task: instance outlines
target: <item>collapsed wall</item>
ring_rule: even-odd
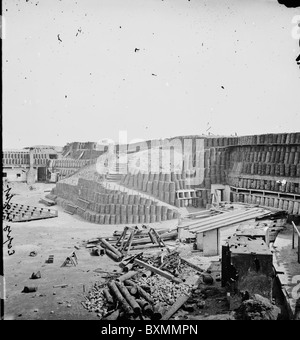
[[[77,184],[57,183],[56,187],[52,190],[52,194],[58,196],[55,201],[60,205],[68,212],[73,214],[75,213],[92,223],[103,224],[120,224],[151,223],[175,219],[179,217],[177,210],[171,209],[166,206],[157,204],[154,200],[137,195],[131,195],[125,192],[121,192],[117,190],[112,190],[105,187],[102,181],[87,180],[83,178],[79,178]]]

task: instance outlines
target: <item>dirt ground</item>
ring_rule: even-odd
[[[91,256],[88,250],[82,245],[82,241],[101,236],[105,237],[111,236],[115,230],[123,230],[124,225],[113,226],[92,224],[87,222],[76,215],[70,215],[64,212],[61,207],[55,206],[51,208],[58,210],[58,217],[28,222],[8,223],[11,228],[12,248],[16,254],[8,255],[8,248],[4,245],[4,266],[6,287],[5,312],[5,319],[25,319],[29,320],[40,319],[58,319],[62,320],[73,319],[99,319],[95,313],[88,312],[81,304],[86,294],[95,282],[104,280],[106,274],[93,272],[96,268],[111,272],[120,270],[118,264],[106,256]],[[45,207],[39,200],[55,185],[38,183],[34,185],[35,190],[30,190],[25,183],[13,183],[11,192],[16,195],[12,198],[12,202],[36,206]],[[78,266],[60,267],[67,257],[74,249],[78,258]],[[33,293],[22,293],[24,286],[35,286],[39,289]],[[36,271],[41,271],[41,279],[33,280],[29,278]],[[174,221],[164,221],[160,226],[169,227],[174,225]],[[45,263],[49,256],[54,254],[54,263],[50,264]],[[53,285],[68,284],[66,288],[53,288]],[[37,251],[37,256],[33,257],[29,256],[31,251]],[[74,245],[81,248],[75,250]]]

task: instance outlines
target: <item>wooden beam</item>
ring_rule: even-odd
[[[196,265],[183,258],[180,257],[181,262],[200,272],[203,272],[203,269],[202,269]]]
[[[113,304],[114,300],[113,302],[113,298],[110,293],[108,289],[103,289],[103,294],[109,304]]]
[[[133,277],[137,274],[139,273],[136,271],[130,271],[128,272],[125,274],[124,274],[117,278],[117,281],[122,282],[129,279]]]
[[[153,266],[146,263],[138,259],[135,259],[134,262],[139,265],[151,271],[168,279],[177,283],[182,283],[182,280],[181,280],[177,278],[171,274]]]
[[[204,227],[204,226],[208,226],[223,222],[227,222],[231,219],[237,219],[245,217],[249,215],[257,214],[259,216],[263,213],[263,209],[256,208],[252,208],[252,209],[234,212],[228,212],[221,215],[207,218],[205,220],[196,222],[193,223],[188,225],[189,226],[189,230],[192,230]]]
[[[219,228],[230,225],[233,225],[247,220],[254,219],[264,214],[264,213],[255,212],[251,212],[243,215],[233,217],[229,219],[206,225],[199,225],[196,227],[189,228],[190,232],[195,233],[207,231]]]
[[[120,258],[124,257],[123,256],[123,255],[118,249],[113,246],[107,241],[103,238],[101,238],[100,241],[105,247],[106,248],[107,248],[113,252]]]
[[[120,257],[115,253],[109,249],[106,249],[105,251],[108,256],[117,262],[121,261],[122,257]]]
[[[113,295],[116,297],[121,304],[126,313],[131,315],[135,313],[134,312],[132,308],[128,303],[121,293],[116,285],[115,281],[110,281],[109,283],[108,281],[108,286]]]
[[[180,296],[179,297],[166,313],[163,315],[162,320],[167,320],[180,309],[183,304],[189,299],[190,295],[185,293]]]
[[[141,309],[140,305],[136,302],[135,298],[131,295],[126,287],[123,283],[116,281],[115,283],[119,290],[130,305],[135,313],[137,314],[141,314]]]

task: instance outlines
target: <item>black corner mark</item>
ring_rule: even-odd
[[[289,8],[293,8],[300,7],[300,0],[278,0],[278,2],[279,4],[284,5]]]

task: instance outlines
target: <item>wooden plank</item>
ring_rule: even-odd
[[[167,320],[180,309],[185,302],[189,299],[190,295],[188,294],[182,294],[174,303],[167,312],[163,315],[162,320]]]
[[[127,273],[120,276],[117,280],[117,281],[122,282],[129,279],[133,277],[137,274],[139,273],[136,271],[130,271],[128,272]]]
[[[181,281],[179,278],[177,278],[171,274],[153,266],[146,263],[138,259],[135,259],[134,262],[139,265],[151,271],[168,279],[177,283],[182,283],[182,279]]]
[[[200,272],[203,272],[203,269],[202,269],[196,265],[185,259],[181,257],[180,258],[181,262],[186,264],[192,268]]]
[[[242,216],[239,216],[235,218],[232,218],[227,220],[221,221],[215,224],[212,224],[203,226],[199,226],[195,228],[190,229],[190,232],[195,233],[207,231],[223,227],[236,224],[245,221],[249,220],[254,219],[261,216],[263,214],[259,213],[254,213],[256,212]]]
[[[204,221],[195,222],[195,223],[189,225],[189,230],[192,230],[215,224],[223,222],[229,222],[227,221],[232,220],[240,219],[242,220],[248,216],[252,215],[257,214],[257,216],[264,214],[263,209],[251,209],[249,210],[240,212],[230,213],[226,213],[222,215],[205,219]]]

